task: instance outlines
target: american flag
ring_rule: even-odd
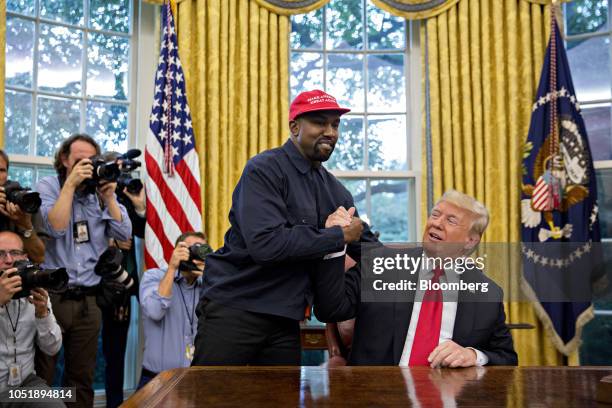
[[[198,156],[195,148],[191,116],[186,97],[184,76],[178,54],[175,26],[170,5],[166,4],[162,9],[162,21],[163,37],[155,83],[155,91],[145,151],[147,204],[145,238],[145,263],[147,268],[165,267],[171,256],[176,238],[185,231],[202,231],[201,208],[201,189]]]

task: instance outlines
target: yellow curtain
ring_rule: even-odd
[[[528,132],[532,104],[539,79],[550,29],[550,7],[524,0],[461,0],[447,11],[422,23],[420,30],[424,87],[429,104],[429,114],[427,120],[430,124],[432,179],[427,180],[427,156],[424,161],[423,197],[427,197],[427,185],[433,186],[433,198],[438,197],[447,189],[454,188],[476,197],[487,205],[491,213],[491,223],[485,236],[485,242],[520,242],[520,180],[521,146]],[[552,345],[530,303],[508,302],[506,310],[510,323],[529,323],[535,325],[536,330],[513,330],[513,336],[521,365],[555,365],[561,363],[561,356]],[[518,267],[501,280],[508,283],[503,289],[508,292],[518,290],[520,275]],[[422,200],[422,215],[427,216],[427,200]],[[576,354],[569,361],[576,361]]]
[[[184,0],[178,4],[178,39],[181,61],[184,68],[187,91],[201,167],[203,191],[203,218],[206,232],[212,245],[218,248],[223,242],[223,236],[229,226],[227,218],[233,189],[248,158],[263,150],[281,145],[288,136],[289,72],[289,18],[271,13],[253,0]]]
[[[447,10],[456,4],[460,0],[371,0],[376,6],[395,15],[408,19],[423,19],[433,17]]]
[[[2,83],[2,87],[0,87],[0,112],[2,113],[2,117],[4,118],[5,106],[5,85],[4,87],[5,79],[5,51],[6,29],[6,0],[0,0],[0,23],[1,21],[0,27],[0,83]],[[3,119],[1,124],[0,122],[0,146],[4,148],[4,121]]]

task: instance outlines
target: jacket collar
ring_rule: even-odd
[[[287,155],[294,166],[301,174],[305,174],[309,172],[313,167],[311,162],[303,156],[293,142],[290,137],[282,147],[282,149]]]

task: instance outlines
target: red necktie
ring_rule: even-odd
[[[436,290],[428,289],[423,297],[416,330],[409,360],[409,366],[416,366],[429,365],[427,359],[431,352],[437,347],[439,340],[443,306],[441,289]],[[432,283],[439,283],[439,278],[445,272],[441,269],[435,269],[433,278],[431,280]]]

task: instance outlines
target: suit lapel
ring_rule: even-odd
[[[457,308],[455,322],[453,332],[453,341],[460,344],[460,341],[470,337],[475,320],[476,312],[476,305],[473,301],[471,292],[466,291],[459,291]],[[464,276],[468,274],[464,274]],[[468,281],[467,279],[463,279]]]
[[[405,343],[410,322],[413,306],[413,302],[396,302],[394,304],[394,317],[393,350],[393,364],[395,365],[399,364]]]

